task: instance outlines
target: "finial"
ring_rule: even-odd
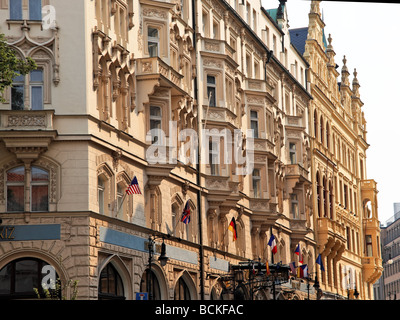
[[[356,68],[355,68],[353,73],[354,77],[354,79],[357,79],[357,74],[358,74],[356,70]]]
[[[343,61],[344,66],[346,66],[346,64],[347,60],[345,54],[344,57],[342,61]]]
[[[332,38],[330,33],[328,38],[329,46],[333,45],[332,44]]]

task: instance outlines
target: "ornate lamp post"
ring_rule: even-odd
[[[147,289],[149,296],[149,300],[153,300],[152,287],[152,263],[154,252],[154,248],[155,240],[159,239],[163,240],[161,247],[161,252],[160,256],[158,259],[159,263],[160,261],[161,266],[165,266],[169,258],[166,255],[166,246],[164,242],[164,237],[157,237],[153,236],[153,237],[149,236],[148,241],[148,248],[149,258],[148,262],[149,266],[149,271],[147,275]]]

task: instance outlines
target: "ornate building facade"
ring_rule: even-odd
[[[356,270],[357,288],[363,298],[368,298],[368,283],[372,283],[379,272],[377,248],[372,244],[372,256],[361,254],[366,233],[374,239],[378,235],[375,182],[365,179],[358,166],[365,167],[365,126],[356,82],[350,91],[345,72],[339,92],[333,76],[337,76],[329,50],[317,57],[313,50],[321,50],[321,43],[310,34],[304,56],[292,43],[285,2],[270,11],[260,7],[259,1],[217,0],[172,1],[132,0],[59,1],[11,0],[0,3],[1,31],[6,35],[8,43],[20,57],[33,57],[39,68],[25,76],[18,76],[4,94],[6,102],[0,106],[0,216],[2,220],[0,246],[0,297],[5,298],[33,297],[33,287],[40,287],[44,268],[50,266],[62,283],[78,280],[78,299],[136,299],[136,294],[146,292],[154,299],[232,299],[237,293],[228,281],[232,267],[245,263],[249,266],[300,263],[295,251],[298,246],[310,275],[317,276],[316,257],[322,254],[328,272],[318,275],[323,290],[332,291],[340,280],[341,261],[349,262]],[[293,275],[272,291],[272,285],[255,291],[243,285],[240,293],[245,298],[272,299],[305,299],[311,292],[304,289],[304,280]],[[322,69],[333,101],[322,107],[321,94],[316,85]],[[372,216],[364,220],[363,201],[367,197],[373,202]],[[127,189],[136,176],[140,194],[126,194]],[[309,25],[321,24],[318,12],[312,9]],[[327,146],[314,132],[322,122],[321,132],[330,139]],[[273,256],[267,242],[274,234],[278,251]],[[190,223],[181,223],[182,211],[190,209]],[[236,239],[228,228],[233,220],[236,226]],[[148,257],[169,257],[166,263]],[[72,288],[66,287],[64,295],[72,295]],[[342,152],[333,151],[339,140]],[[337,165],[338,153],[345,162]],[[310,297],[317,298],[313,288]]]
[[[320,1],[312,1],[308,28],[295,30],[292,34],[297,34],[300,50],[304,50],[304,56],[310,66],[309,71],[310,92],[313,97],[309,110],[310,114],[310,134],[312,138],[312,168],[314,221],[317,252],[321,255],[325,273],[318,270],[322,289],[326,297],[353,297],[358,295],[362,299],[373,299],[373,284],[382,274],[382,262],[380,248],[380,232],[377,208],[377,188],[375,180],[367,179],[366,172],[366,151],[369,146],[366,139],[366,123],[362,109],[363,105],[360,96],[356,69],[354,69],[352,84],[350,80],[346,57],[343,57],[343,65],[339,74],[335,58],[331,35],[326,39],[324,32],[325,25],[321,17]],[[301,34],[308,34],[304,41]]]

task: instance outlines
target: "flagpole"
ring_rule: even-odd
[[[273,274],[273,281],[272,285],[273,293],[273,300],[276,300],[276,294],[275,281],[275,277],[276,269],[275,267]],[[271,250],[271,256],[272,266],[274,263],[274,254]],[[272,230],[272,224],[270,227],[270,237],[274,236],[273,235]]]
[[[121,204],[118,209],[117,212],[116,216],[117,218],[119,214],[121,209],[123,206],[123,204],[127,195],[126,191],[125,193],[122,200]]]

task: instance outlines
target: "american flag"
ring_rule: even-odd
[[[141,193],[136,176],[135,176],[132,181],[130,185],[128,187],[126,191],[127,194],[141,194]]]

